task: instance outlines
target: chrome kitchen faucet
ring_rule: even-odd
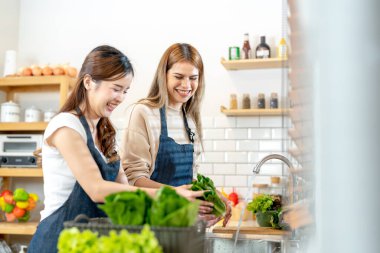
[[[282,155],[276,154],[272,154],[265,157],[254,167],[253,172],[253,173],[258,174],[259,174],[261,168],[263,164],[264,164],[269,160],[276,159],[280,160],[286,164],[289,168],[289,172],[291,175],[291,177],[290,177],[292,181],[291,183],[292,187],[289,198],[290,198],[290,204],[294,203],[295,201],[295,186],[294,188],[295,181],[294,168],[290,161],[284,156]]]

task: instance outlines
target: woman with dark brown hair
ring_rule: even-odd
[[[158,188],[164,185],[174,186],[178,189],[191,183],[196,176],[198,170],[201,151],[202,135],[200,108],[205,86],[204,81],[204,68],[202,59],[197,49],[187,43],[177,43],[170,46],[164,53],[160,60],[151,86],[147,97],[128,108],[126,126],[122,142],[122,164],[130,184],[141,187]],[[203,201],[199,210],[201,217],[208,221],[208,225],[212,225],[222,218],[210,214],[214,208],[212,203]],[[230,207],[225,198],[221,196],[227,205],[227,210],[224,222],[226,224],[230,216]]]
[[[79,214],[86,214],[89,218],[106,216],[97,206],[97,203],[102,202],[107,195],[115,192],[136,190],[138,188],[130,185],[121,167],[118,154],[115,148],[115,130],[109,119],[110,114],[124,99],[131,84],[134,72],[129,59],[121,51],[109,46],[99,46],[91,51],[87,56],[83,64],[75,87],[70,96],[60,111],[49,123],[45,131],[42,149],[42,163],[44,179],[44,209],[41,213],[41,221],[31,242],[28,252],[34,253],[56,252],[58,237],[62,229],[64,221],[72,220]],[[177,189],[178,193],[192,200],[202,195],[183,188]],[[141,188],[151,195],[155,195],[155,189]]]

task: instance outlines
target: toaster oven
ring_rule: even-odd
[[[36,158],[33,154],[34,151],[42,146],[43,136],[42,134],[0,134],[0,167],[37,167]]]

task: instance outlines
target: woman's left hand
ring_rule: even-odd
[[[199,208],[199,217],[207,223],[206,226],[209,227],[217,223],[221,218],[222,217],[216,217],[216,216],[212,214],[214,204],[211,202],[205,201],[201,201]]]
[[[217,193],[223,202],[225,203],[226,207],[226,212],[223,218],[224,218],[223,223],[223,227],[225,227],[226,226],[228,222],[231,217],[232,213],[230,212],[232,211],[231,206],[231,202],[226,198],[218,191],[217,192]]]

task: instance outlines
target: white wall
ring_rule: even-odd
[[[285,151],[282,140],[287,138],[283,132],[284,120],[280,117],[267,117],[228,118],[219,112],[221,105],[229,106],[230,93],[250,93],[253,101],[259,92],[264,92],[268,97],[273,90],[283,96],[285,91],[281,82],[282,73],[281,69],[234,71],[226,71],[220,63],[221,57],[228,58],[228,46],[242,46],[244,33],[249,32],[252,49],[256,47],[260,35],[266,35],[273,52],[282,34],[281,16],[282,12],[282,0],[263,0],[179,1],[172,0],[150,1],[87,0],[77,1],[21,0],[20,9],[18,50],[19,58],[18,67],[34,64],[58,64],[69,63],[79,69],[87,53],[99,44],[108,44],[117,47],[128,55],[135,67],[135,79],[124,104],[117,109],[112,117],[116,124],[122,121],[124,107],[146,95],[159,60],[166,48],[177,42],[187,42],[196,47],[202,55],[205,66],[206,89],[203,107],[203,115],[205,131],[206,152],[202,160],[201,172],[213,178],[218,186],[226,186],[229,192],[235,186],[240,194],[244,194],[250,186],[248,184],[253,164],[264,155],[273,152],[280,153]],[[269,164],[261,179],[268,183],[271,175],[285,175],[281,164]],[[45,110],[51,106],[42,96],[37,105]],[[30,106],[31,100],[18,101],[24,109]],[[225,157],[217,162],[212,159],[215,155]],[[0,16],[8,10],[0,8]],[[21,187],[26,181],[19,181]]]
[[[0,76],[3,76],[4,64],[5,51],[10,50],[18,50],[19,16],[20,0],[0,0]]]
[[[228,105],[229,94],[233,92],[241,93],[248,92],[256,96],[258,92],[264,92],[269,95],[271,91],[279,92],[281,70],[266,70],[235,72],[227,72],[220,63],[221,57],[228,58],[228,46],[242,46],[244,33],[249,31],[252,47],[256,46],[259,35],[266,35],[273,48],[281,36],[281,0],[238,0],[204,1],[200,0],[188,1],[165,0],[157,1],[142,0],[138,1],[113,1],[89,0],[77,1],[73,0],[61,1],[37,0],[33,1],[21,0],[19,51],[20,56],[19,65],[69,63],[79,68],[86,54],[94,47],[101,44],[110,44],[125,52],[131,59],[136,69],[136,77],[125,103],[129,104],[146,95],[159,60],[165,49],[172,44],[178,42],[186,42],[195,46],[200,52],[205,63],[206,91],[204,102],[204,115],[217,115],[221,104]],[[119,107],[115,112],[114,119],[121,115],[123,107]]]

